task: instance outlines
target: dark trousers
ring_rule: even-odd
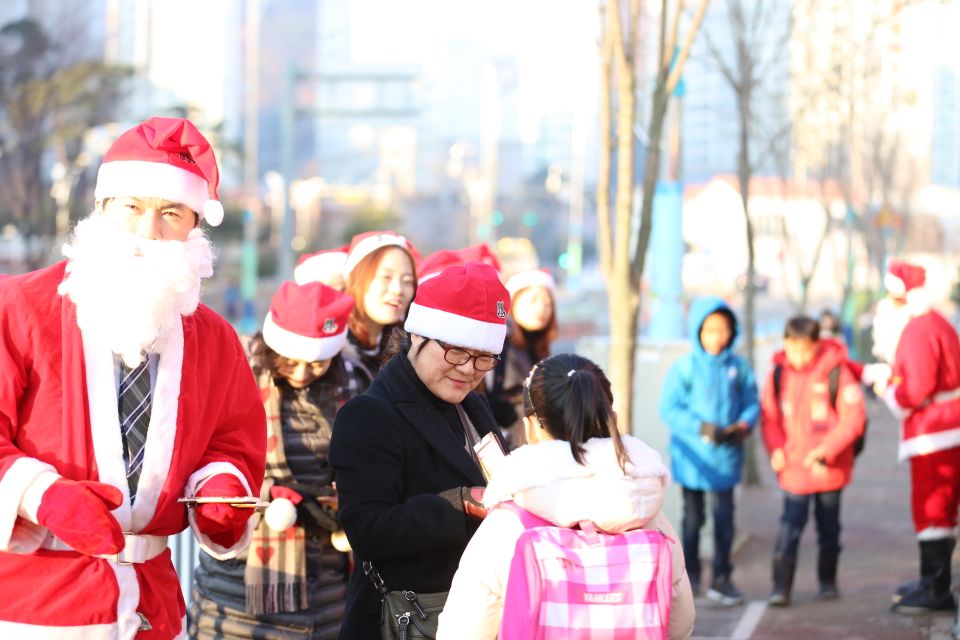
[[[714,536],[713,580],[728,578],[732,570],[730,554],[735,531],[734,522],[734,507],[733,488],[723,491],[709,492],[712,497]],[[693,582],[699,582],[701,570],[699,554],[700,531],[705,522],[705,500],[708,492],[683,487],[683,518],[682,525],[683,547],[687,572]]]
[[[839,539],[841,530],[840,521],[841,490],[808,494],[795,494],[784,491],[784,506],[774,550],[774,557],[780,556],[796,559],[800,540],[808,519],[810,502],[813,502],[818,538],[819,554],[824,557],[836,557],[840,551]]]

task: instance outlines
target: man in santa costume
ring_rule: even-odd
[[[902,423],[899,458],[910,462],[912,515],[919,545],[920,565],[920,580],[901,585],[893,597],[895,611],[909,613],[927,610],[952,610],[956,605],[951,589],[951,560],[955,545],[958,503],[960,499],[960,343],[956,329],[940,314],[931,308],[924,291],[925,273],[924,268],[902,261],[891,261],[885,280],[888,296],[888,310],[894,317],[887,325],[891,327],[902,327],[888,376],[867,375],[879,381],[875,389]]]
[[[189,525],[205,550],[217,557],[230,558],[246,548],[252,532],[251,509],[239,500],[258,495],[264,471],[266,436],[262,401],[236,334],[225,320],[199,302],[200,281],[212,274],[213,250],[198,223],[220,224],[224,212],[216,197],[218,170],[211,146],[188,120],[153,117],[120,136],[105,156],[96,181],[96,210],[79,224],[64,250],[67,260],[45,269],[4,279],[0,288],[0,638],[166,639],[183,636],[185,607],[166,539]],[[190,510],[177,500],[183,497],[208,499]]]

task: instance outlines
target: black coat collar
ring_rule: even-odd
[[[376,380],[384,386],[387,395],[397,410],[431,447],[460,473],[471,486],[486,486],[486,480],[473,458],[465,450],[464,443],[458,440],[446,423],[446,419],[441,413],[443,403],[430,392],[420,379],[404,353],[398,353],[386,364]],[[491,430],[491,425],[485,418],[489,412],[484,406],[484,400],[472,391],[461,403],[481,437]]]

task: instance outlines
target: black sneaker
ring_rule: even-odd
[[[720,579],[715,579],[711,587],[706,594],[706,598],[723,606],[728,606],[728,607],[741,605],[745,602],[743,594],[733,583],[728,576]]]
[[[839,592],[836,583],[820,583],[817,599],[822,601],[839,599]]]
[[[782,591],[774,590],[769,597],[767,601],[769,605],[779,607],[786,607],[790,605],[790,596]]]

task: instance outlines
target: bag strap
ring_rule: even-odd
[[[527,529],[542,526],[554,526],[552,523],[522,508],[513,501],[500,502],[498,506],[504,508],[512,512],[517,515],[526,530]]]
[[[839,381],[841,370],[841,365],[838,365],[831,370],[828,375],[828,385],[830,401],[833,408],[836,409],[837,404],[836,404],[839,387]]]
[[[774,368],[772,376],[774,396],[777,403],[779,406],[781,399],[781,388],[783,368],[779,363]]]

